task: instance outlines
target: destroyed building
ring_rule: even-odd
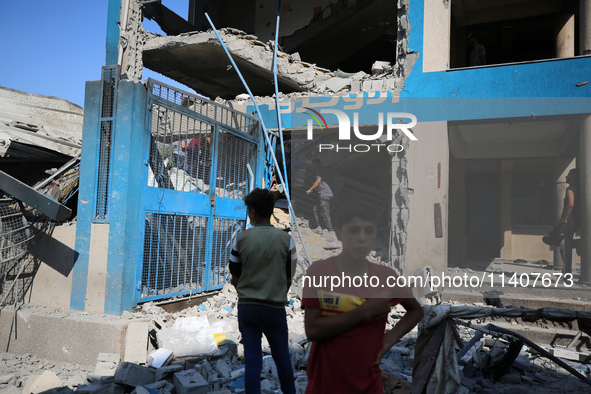
[[[403,152],[382,151],[368,158],[346,151],[328,152],[323,162],[339,182],[341,189],[375,202],[383,214],[386,237],[381,241],[380,259],[406,275],[429,270],[436,275],[452,264],[470,268],[475,261],[489,262],[496,258],[552,261],[555,268],[561,267],[560,253],[540,241],[560,213],[567,171],[576,165],[581,171],[581,200],[588,201],[591,195],[591,129],[588,72],[591,66],[591,7],[587,1],[574,2],[513,0],[508,2],[407,0],[319,1],[283,3],[277,68],[281,124],[288,139],[305,138],[309,117],[303,115],[307,107],[325,114],[328,131],[336,133],[341,128],[335,115],[321,111],[330,108],[347,113],[352,122],[356,114],[362,135],[374,133],[381,113],[413,114],[419,122],[411,128],[417,142],[397,134]],[[139,304],[199,294],[222,288],[227,278],[226,262],[232,237],[247,225],[242,198],[253,186],[270,186],[273,163],[263,132],[263,122],[272,138],[278,131],[272,68],[276,1],[187,1],[187,16],[174,14],[160,1],[110,0],[107,27],[107,52],[101,80],[87,82],[76,223],[66,230],[76,238],[61,241],[65,270],[50,270],[55,297],[31,296],[31,304],[118,316]],[[590,209],[582,209],[577,281],[591,283]],[[468,67],[469,50],[465,37],[475,31],[487,49],[487,65]],[[203,12],[207,12],[257,100],[261,113],[254,113],[254,105]],[[114,320],[105,331],[103,346],[116,354],[127,325]],[[144,66],[194,89],[194,94],[153,80],[142,81]],[[211,165],[180,168],[179,159],[187,161],[190,142]],[[157,21],[167,36],[147,33],[142,26],[143,17]],[[82,319],[80,334],[102,326]],[[301,158],[307,160],[319,152],[306,145]],[[50,357],[64,357],[56,347],[46,351]],[[1,316],[8,327],[12,317]],[[100,350],[90,345],[89,354]]]

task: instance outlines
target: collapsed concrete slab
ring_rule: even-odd
[[[14,160],[32,156],[38,160],[57,160],[67,156],[73,157],[80,153],[82,136],[83,109],[65,99],[28,93],[0,86],[0,157],[6,159],[10,158]]]
[[[209,31],[191,33],[170,37],[152,36],[148,37],[143,49],[143,61],[145,66],[190,87],[199,93],[211,97],[233,98],[238,95],[245,92],[243,85],[229,61],[214,32]],[[252,91],[255,95],[270,96],[274,93],[272,67],[273,51],[267,44],[258,41],[256,37],[234,29],[220,29],[219,33]],[[277,60],[279,90],[285,93],[304,91],[313,86],[315,77],[326,72],[307,63],[296,61],[288,54],[280,53]]]

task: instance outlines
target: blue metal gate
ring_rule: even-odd
[[[141,199],[143,239],[143,254],[137,280],[138,286],[136,299],[141,302],[216,289],[226,284],[228,274],[226,267],[233,237],[245,227],[246,212],[242,197],[259,184],[264,170],[261,127],[257,119],[227,107],[149,79],[148,84],[148,112],[145,131],[151,134],[145,147],[145,166],[143,187]]]

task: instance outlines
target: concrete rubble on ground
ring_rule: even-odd
[[[227,285],[220,291],[211,295],[201,303],[174,313],[169,312],[152,302],[145,303],[134,313],[125,312],[121,317],[134,323],[133,335],[140,336],[135,343],[136,349],[128,353],[139,359],[132,362],[124,360],[119,354],[99,354],[94,369],[39,359],[31,355],[18,356],[5,353],[0,356],[0,392],[21,393],[25,388],[32,393],[39,393],[41,389],[56,393],[76,391],[91,393],[115,392],[126,393],[243,393],[244,383],[243,349],[237,321],[237,295],[233,287]],[[502,376],[492,377],[489,366],[506,359],[510,344],[507,339],[484,334],[477,343],[458,360],[459,380],[456,393],[508,393],[521,392],[552,393],[560,389],[565,392],[584,392],[590,387],[525,345]],[[414,329],[390,350],[381,361],[386,392],[409,393],[417,376],[413,377],[418,329]],[[286,308],[290,343],[290,351],[298,393],[303,393],[307,384],[306,367],[310,344],[305,337],[302,304],[297,294],[291,294]],[[208,329],[192,333],[211,347],[202,354],[178,355],[196,344],[187,342],[185,348],[175,349],[177,355],[162,346],[163,335],[181,322],[188,322],[199,319],[200,327]],[[263,370],[261,376],[263,393],[279,392],[279,382],[267,340],[263,337]],[[307,245],[316,259],[335,255],[340,248],[328,249],[321,247],[330,241],[339,244],[327,234],[314,234],[302,220],[302,232],[310,241]],[[479,319],[491,318],[492,312],[503,308],[465,307]],[[404,308],[396,305],[388,319],[388,330],[404,315]],[[458,335],[465,344],[477,333],[469,328],[457,326]],[[591,372],[588,365],[581,362],[565,361],[583,375],[589,376]],[[289,218],[276,211],[277,222],[287,225]],[[511,309],[504,318],[515,320],[517,311]],[[447,311],[459,309],[444,305],[439,307]],[[461,348],[451,344],[453,355]],[[150,366],[156,361],[160,361],[160,368]],[[54,373],[42,375],[46,369]],[[302,255],[300,244],[297,251]]]

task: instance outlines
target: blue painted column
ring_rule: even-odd
[[[140,238],[142,220],[139,218],[144,164],[144,145],[148,134],[145,129],[147,101],[147,91],[145,86],[138,82],[124,80],[119,83],[118,90],[115,131],[114,129],[112,173],[109,211],[110,227],[104,309],[105,313],[118,315],[127,310],[131,310],[134,304],[136,271],[141,265],[139,261],[144,241]]]
[[[106,39],[106,56],[105,65],[116,65],[118,62],[118,48],[120,33],[119,25],[121,9],[121,0],[109,0],[108,7]]]
[[[79,192],[77,216],[75,250],[75,260],[72,275],[72,283],[70,309],[84,310],[85,306],[89,265],[90,243],[91,225],[94,218],[96,201],[96,174],[98,170],[98,152],[100,105],[102,82],[98,81],[90,81],[86,83],[83,128],[83,141],[81,153]]]

